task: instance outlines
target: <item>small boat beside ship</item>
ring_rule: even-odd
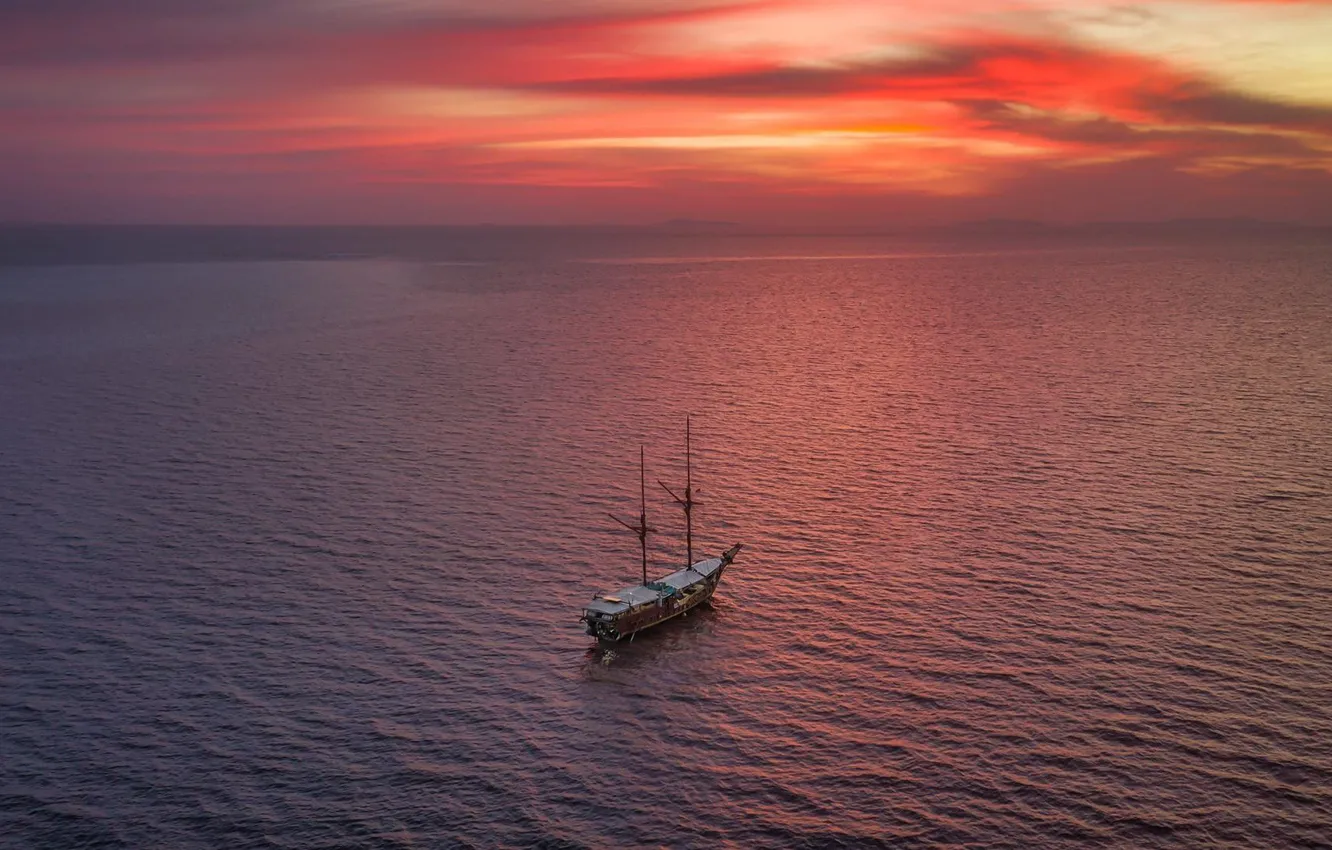
[[[718,556],[694,562],[692,548],[692,511],[694,507],[690,451],[690,423],[686,420],[686,483],[683,497],[679,496],[663,482],[657,481],[684,511],[686,520],[686,567],[650,582],[647,577],[647,534],[657,531],[647,525],[646,509],[645,454],[640,446],[640,515],[635,526],[612,515],[612,519],[639,536],[642,558],[642,583],[610,593],[598,594],[584,608],[580,617],[589,635],[605,641],[619,641],[631,637],[638,632],[684,614],[713,596],[725,570],[743,547],[738,543]]]

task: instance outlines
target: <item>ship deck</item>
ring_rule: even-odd
[[[615,616],[628,611],[635,607],[654,602],[667,595],[662,591],[646,585],[635,585],[612,593],[600,594],[584,607],[586,611]],[[692,568],[679,570],[649,584],[664,585],[678,593],[711,577],[722,565],[722,558],[716,557],[694,563]]]

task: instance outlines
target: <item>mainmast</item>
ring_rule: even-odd
[[[646,523],[645,468],[645,455],[643,446],[640,446],[640,518],[637,526],[631,525],[610,513],[611,518],[639,536],[642,553],[642,584],[647,585],[647,559],[646,538],[648,533],[655,533],[657,529],[648,527]]]
[[[687,413],[686,424],[686,486],[683,499],[678,496],[663,482],[659,480],[658,482],[684,510],[686,521],[686,536],[687,554],[686,569],[692,568],[694,562],[692,556],[692,508],[697,504],[692,497],[691,458],[690,435],[690,417]]]

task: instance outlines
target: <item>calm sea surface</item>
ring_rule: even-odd
[[[831,239],[673,241],[637,258],[620,251],[458,264],[389,259],[0,269],[0,846],[7,848],[907,847],[1328,847],[1332,841],[1332,245],[1302,244],[946,250]],[[649,480],[682,481],[684,414],[694,414],[697,552],[745,543],[711,607],[607,652],[580,632],[577,608],[593,594],[637,580],[637,542],[605,516],[636,514],[638,445],[646,444]],[[654,572],[683,562],[683,520],[659,488],[650,493]]]

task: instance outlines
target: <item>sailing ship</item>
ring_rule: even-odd
[[[712,597],[726,569],[741,550],[742,544],[736,544],[718,556],[694,562],[692,547],[692,511],[697,503],[693,499],[691,464],[690,421],[686,419],[686,480],[683,499],[658,479],[660,485],[684,511],[686,523],[686,555],[685,568],[653,581],[647,579],[647,535],[657,531],[646,524],[645,452],[640,445],[640,515],[636,526],[611,515],[612,519],[638,536],[642,555],[642,584],[610,593],[596,595],[584,609],[579,619],[584,623],[588,634],[604,641],[619,641],[631,637],[638,632],[684,614]]]

